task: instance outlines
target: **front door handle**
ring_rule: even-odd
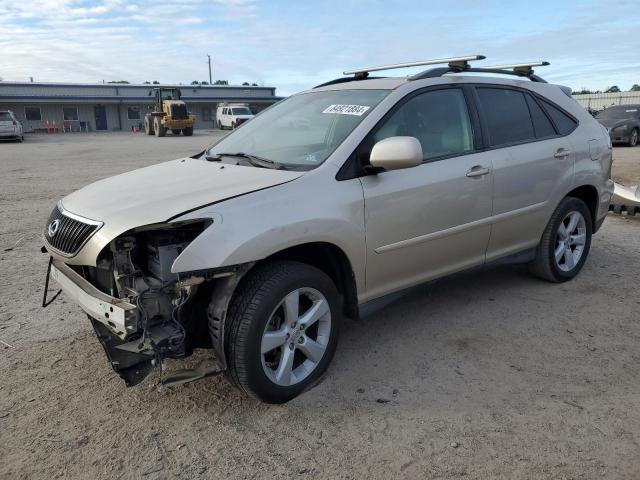
[[[480,177],[486,175],[490,173],[490,169],[482,166],[480,165],[476,165],[470,169],[466,172],[466,176],[471,178],[476,177]]]
[[[559,148],[554,155],[555,158],[560,158],[558,159],[564,158],[570,155],[571,153],[571,151],[563,148]]]

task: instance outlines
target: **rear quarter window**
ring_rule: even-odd
[[[11,121],[12,119],[11,114],[8,112],[0,112],[0,121]]]
[[[498,146],[529,141],[536,138],[532,121],[524,94],[519,91],[504,88],[484,87],[478,87],[477,91],[486,125],[489,132],[491,146]]]
[[[548,117],[536,101],[531,95],[527,95],[527,100],[534,126],[535,133],[537,138],[543,138],[557,135],[555,129]]]
[[[577,122],[571,117],[558,108],[546,101],[542,100],[542,104],[544,108],[547,112],[553,121],[560,135],[566,135],[572,132],[577,126]]]

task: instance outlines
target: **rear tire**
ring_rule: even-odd
[[[536,251],[536,258],[530,265],[530,269],[533,274],[548,281],[557,283],[570,280],[578,274],[586,261],[590,248],[592,232],[592,216],[587,206],[582,200],[571,197],[565,197],[554,212],[545,229]]]
[[[193,127],[187,127],[183,129],[182,128],[182,133],[186,136],[192,136],[193,134]]]
[[[166,128],[162,125],[161,121],[161,117],[157,116],[155,117],[154,118],[154,132],[157,138],[158,137],[164,137],[166,133]]]
[[[228,376],[240,390],[266,403],[284,403],[294,398],[318,381],[327,368],[334,354],[337,345],[341,312],[337,289],[329,277],[317,268],[301,263],[289,261],[276,261],[257,266],[240,283],[229,308],[225,331],[225,350],[228,363]]]
[[[222,130],[222,125],[220,120],[218,120],[217,125],[219,130]]]
[[[638,143],[639,138],[640,134],[638,129],[634,128],[630,135],[628,145],[630,147],[635,147]]]
[[[154,134],[152,122],[149,116],[145,116],[144,121],[144,129],[146,134],[148,135],[152,135]]]

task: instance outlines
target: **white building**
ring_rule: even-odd
[[[34,83],[0,82],[0,110],[12,110],[23,124],[26,133],[45,129],[48,121],[61,129],[64,122],[78,128],[82,122],[90,131],[111,130],[129,130],[133,127],[140,127],[146,114],[153,102],[153,97],[148,95],[153,87],[176,87],[181,89],[182,97],[188,108],[196,117],[195,128],[213,128],[216,123],[216,110],[218,103],[229,102],[239,102],[248,104],[252,111],[256,113],[281,99],[275,96],[275,88],[269,87],[222,85],[207,86],[193,85],[150,85],[112,84]]]

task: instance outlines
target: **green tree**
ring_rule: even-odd
[[[199,82],[195,80],[191,82],[190,85],[199,85]]]
[[[214,83],[214,85],[228,85],[228,81],[226,80],[216,80]]]
[[[617,86],[616,85],[609,87],[606,91],[605,89],[605,93],[616,93],[620,92],[620,88]]]
[[[159,81],[155,80],[152,82],[154,85],[159,85],[160,83]]]
[[[241,85],[245,86],[249,86],[251,85],[247,82],[245,82]]]
[[[640,91],[640,86],[639,84],[635,84],[631,87],[630,91]]]

